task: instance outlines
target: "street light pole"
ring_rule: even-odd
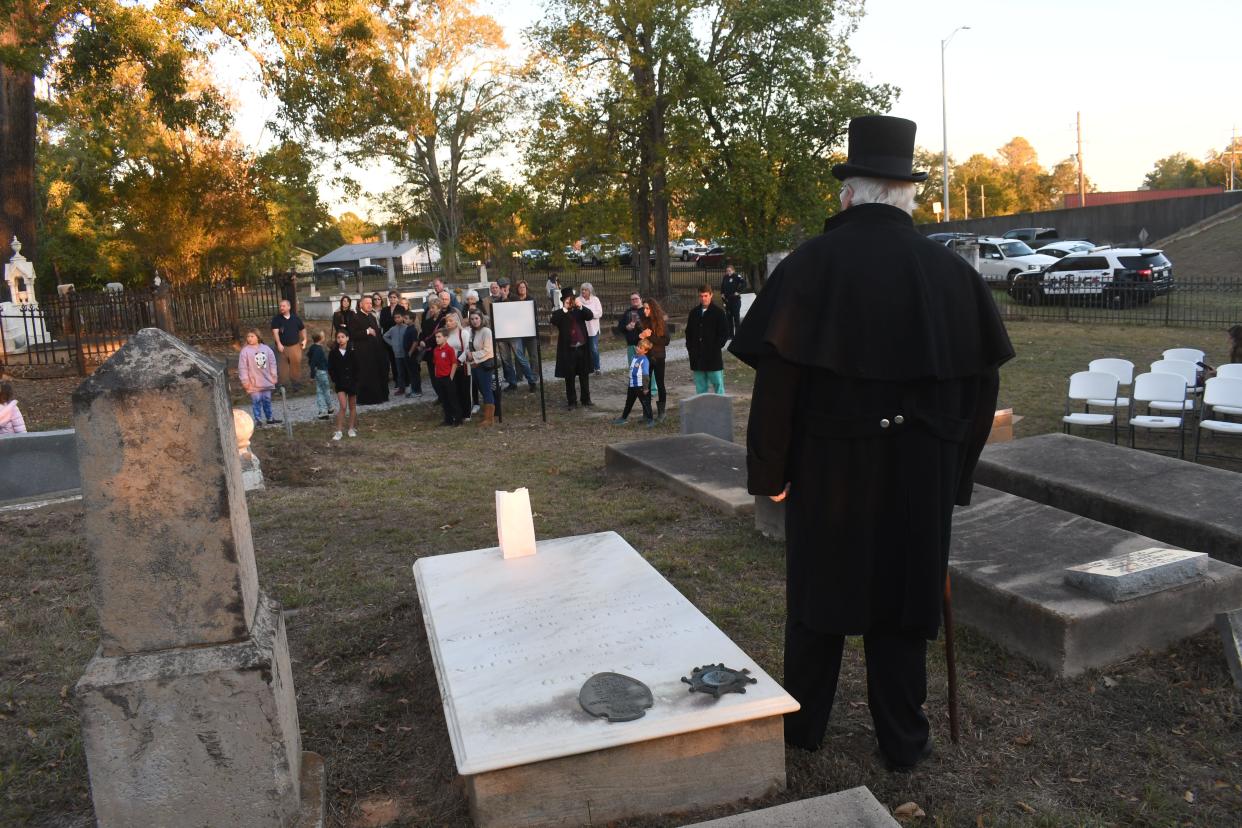
[[[947,222],[951,219],[949,195],[949,183],[947,137],[947,100],[945,78],[945,51],[948,44],[958,31],[971,28],[968,26],[959,26],[947,37],[940,42],[941,48],[942,100],[942,177],[943,221]]]

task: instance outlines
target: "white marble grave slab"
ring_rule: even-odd
[[[505,560],[497,547],[419,559],[413,567],[458,772],[469,775],[792,712],[799,704],[614,531],[538,542],[536,555]],[[648,684],[656,702],[641,720],[613,724],[585,713],[578,704],[578,693],[584,681],[597,672],[620,672]],[[722,662],[733,669],[747,668],[758,681],[743,694],[728,694],[715,701],[705,694],[692,694],[680,679],[699,665]]]
[[[1153,547],[1068,568],[1065,582],[1111,601],[1121,601],[1149,594],[1199,579],[1206,574],[1208,557],[1206,553]]]

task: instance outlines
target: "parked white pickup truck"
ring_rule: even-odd
[[[954,248],[960,248],[967,244],[978,246],[978,268],[985,281],[1003,283],[1010,286],[1016,277],[1028,271],[1040,271],[1059,261],[1055,257],[1035,252],[1025,242],[997,237],[980,237],[955,240],[951,243]]]

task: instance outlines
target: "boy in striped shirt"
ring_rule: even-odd
[[[640,401],[647,427],[652,427],[656,424],[652,414],[650,394],[650,362],[647,355],[651,348],[650,339],[641,339],[636,347],[635,355],[631,361],[628,371],[627,382],[627,397],[622,415],[613,422],[617,425],[626,425],[635,400]]]

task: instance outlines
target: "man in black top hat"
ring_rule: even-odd
[[[561,306],[550,315],[550,324],[558,332],[555,372],[555,377],[565,379],[567,407],[570,411],[578,407],[578,395],[575,388],[575,378],[581,391],[582,406],[592,407],[589,383],[591,369],[586,321],[594,318],[593,312],[579,301],[572,287],[567,286],[561,290]]]
[[[870,708],[881,753],[890,769],[910,768],[931,752],[930,726],[921,706],[926,698],[926,643],[938,635],[954,504],[969,503],[974,467],[991,427],[999,386],[998,367],[1014,353],[986,285],[964,259],[917,233],[911,220],[916,186],[927,174],[912,171],[915,123],[899,118],[866,115],[850,122],[848,160],[832,169],[842,182],[842,211],[825,223],[824,233],[799,246],[773,272],[738,331],[729,350],[756,369],[747,439],[749,491],[786,503],[787,587],[785,685],[802,707],[784,721],[786,742],[813,751],[824,738],[835,694],[845,635],[863,635]]]

